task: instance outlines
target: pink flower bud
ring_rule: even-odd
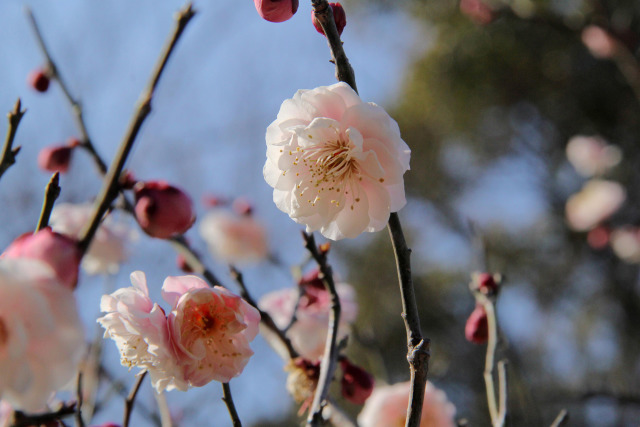
[[[341,382],[341,391],[344,398],[353,403],[360,405],[364,404],[373,391],[374,385],[374,379],[372,375],[359,366],[351,364],[351,363],[347,358],[341,360],[341,367],[343,371],[343,376]]]
[[[249,216],[253,213],[253,207],[249,201],[243,198],[238,198],[233,201],[232,206],[233,209],[238,215]]]
[[[223,206],[228,204],[228,201],[224,198],[213,195],[204,195],[201,200],[203,205],[207,207],[216,207]]]
[[[42,170],[53,172],[58,171],[62,173],[66,173],[69,167],[72,155],[73,148],[68,146],[50,146],[44,148],[40,151],[37,159],[38,165]]]
[[[81,254],[76,241],[66,236],[52,231],[50,227],[46,227],[36,233],[26,233],[16,239],[5,251],[0,257],[5,258],[26,258],[39,260],[51,266],[60,282],[66,287],[72,290],[77,286],[79,265],[81,260]]]
[[[486,295],[495,294],[498,290],[500,282],[500,275],[494,275],[485,272],[481,273],[472,273],[472,282],[471,286],[473,290],[476,290]]]
[[[288,20],[296,13],[299,4],[298,0],[254,0],[255,6],[260,16],[264,19],[271,22],[282,22]]]
[[[119,179],[119,183],[122,188],[125,189],[133,189],[137,183],[137,181],[135,178],[134,174],[130,171],[126,170],[121,175]]]
[[[37,91],[43,93],[47,91],[50,83],[50,76],[48,71],[44,68],[40,68],[30,72],[27,78],[27,81],[30,86]]]
[[[488,322],[486,313],[484,308],[481,304],[477,304],[474,310],[467,320],[465,328],[465,336],[468,341],[478,344],[482,344],[486,342],[488,338]]]
[[[483,25],[489,24],[495,17],[494,11],[481,0],[460,0],[460,10],[463,14],[467,15],[470,19],[478,24]]]
[[[346,25],[346,15],[343,7],[340,3],[336,2],[337,3],[328,3],[332,9],[334,19],[338,33],[341,35]],[[315,13],[312,9],[311,15],[313,24],[315,28],[320,34],[325,35],[324,31],[315,16]]]
[[[142,229],[150,236],[160,238],[168,238],[176,234],[183,233],[191,227],[195,220],[195,215],[192,202],[189,196],[179,189],[163,181],[152,181],[148,182],[139,182],[135,187],[135,212],[136,218]]]
[[[607,59],[613,57],[619,48],[619,45],[615,38],[608,32],[604,29],[598,26],[593,25],[589,25],[582,30],[581,38],[583,43],[594,57],[600,59]]]

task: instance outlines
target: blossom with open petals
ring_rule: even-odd
[[[45,263],[36,259],[14,258],[1,258],[0,263],[0,398],[7,401],[13,408],[30,412],[42,410],[53,393],[68,384],[76,374],[78,364],[84,352],[84,332],[78,316],[74,295],[70,289],[58,282],[55,272]]]
[[[376,387],[364,406],[358,417],[358,424],[362,427],[397,427],[405,425],[406,414],[410,390],[410,382],[403,382],[392,385]],[[456,410],[453,404],[447,400],[445,393],[437,388],[431,383],[427,382],[425,390],[424,402],[419,427],[453,427],[457,425],[454,419]]]
[[[263,171],[266,182],[274,188],[273,197],[277,207],[298,223],[306,225],[308,232],[319,230],[325,237],[335,240],[355,237],[365,231],[372,232],[381,230],[387,223],[390,213],[397,211],[406,204],[403,175],[409,168],[410,150],[401,137],[397,123],[377,104],[363,102],[355,91],[345,83],[341,82],[333,85],[309,90],[299,90],[292,98],[284,101],[275,120],[266,131],[267,159]]]
[[[253,354],[249,344],[257,335],[260,316],[257,310],[242,299],[224,288],[218,286],[211,288],[201,279],[195,276],[167,277],[163,285],[162,294],[164,299],[172,305],[172,310],[168,317],[169,332],[177,355],[177,361],[181,367],[184,380],[192,386],[199,387],[212,381],[227,382],[241,373]]]

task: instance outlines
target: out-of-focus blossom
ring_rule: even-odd
[[[119,349],[121,356],[121,364],[130,368],[137,367],[148,371],[153,385],[158,392],[177,388],[181,390],[187,390],[187,384],[182,378],[181,370],[176,361],[175,353],[171,343],[165,313],[159,305],[152,302],[149,297],[146,278],[143,272],[137,271],[130,275],[132,287],[122,288],[111,294],[102,296],[100,309],[107,314],[97,320],[105,330],[105,338],[111,338]]]
[[[272,22],[282,22],[291,18],[297,11],[299,4],[299,0],[254,0],[255,7],[261,17],[266,20]]]
[[[288,329],[287,334],[296,350],[305,358],[312,360],[317,360],[322,356],[326,340],[328,322],[331,303],[330,296],[326,290],[309,286],[301,289],[303,293],[296,314],[296,322]],[[295,306],[299,295],[297,289],[291,288],[271,292],[262,297],[258,304],[261,309],[269,313],[278,327],[283,328],[287,327],[294,313]],[[336,288],[341,304],[341,313],[338,331],[338,341],[350,333],[350,325],[354,322],[357,315],[357,305],[353,288],[345,283],[337,283]]]
[[[69,168],[73,152],[73,148],[68,146],[49,146],[42,149],[39,153],[37,159],[38,166],[43,170],[51,172],[55,172],[58,171],[65,174]]]
[[[339,35],[341,35],[346,25],[346,14],[343,7],[340,3],[336,2],[336,3],[331,2],[329,5],[331,7],[336,27]],[[312,22],[315,28],[320,34],[325,35],[324,31],[320,23],[315,16],[315,12],[312,10],[311,14]]]
[[[78,316],[75,299],[71,290],[59,283],[53,270],[46,264],[37,260],[21,258],[1,258],[0,263],[0,397],[8,402],[13,408],[30,412],[42,410],[53,393],[63,387],[72,380],[76,373],[77,366],[84,352],[84,332]]]
[[[615,54],[619,47],[619,44],[615,38],[604,29],[595,25],[589,25],[583,29],[581,37],[583,43],[594,57],[600,59],[609,59]]]
[[[633,227],[625,227],[623,228],[617,229],[612,232],[610,238],[610,244],[615,254],[621,259],[630,263],[640,263],[640,229]]]
[[[126,260],[127,256],[125,246],[126,241],[136,238],[136,234],[122,223],[117,223],[109,216],[103,220],[96,233],[87,252],[82,260],[82,266],[88,274],[115,274],[119,269],[120,264]],[[77,238],[91,217],[93,210],[92,204],[78,204],[61,203],[55,205],[50,218],[49,224],[54,231],[68,236],[72,238]]]
[[[465,336],[468,341],[478,344],[482,344],[486,342],[488,338],[488,321],[486,312],[484,308],[481,304],[477,304],[475,308],[467,320],[465,327]]]
[[[267,257],[269,251],[265,229],[263,225],[257,221],[253,215],[237,215],[221,210],[214,210],[204,216],[200,222],[199,230],[202,237],[215,257],[223,262],[232,263],[251,263],[260,261]]]
[[[37,91],[43,93],[47,91],[49,87],[51,78],[48,70],[43,68],[39,68],[32,71],[28,74],[27,81],[30,86]]]
[[[0,427],[10,427],[13,417],[14,410],[8,402],[4,400],[0,400]]]
[[[192,386],[200,387],[212,381],[227,382],[241,373],[253,354],[249,344],[257,335],[260,316],[257,310],[242,299],[221,287],[210,287],[201,279],[195,276],[167,277],[162,288],[163,297],[173,308],[168,317],[169,330],[185,380]]]
[[[174,235],[186,232],[195,222],[195,214],[192,202],[189,196],[181,190],[163,181],[148,181],[135,184],[135,216],[142,229],[150,236],[160,238],[168,238]]]
[[[358,424],[362,427],[378,427],[405,426],[406,412],[409,399],[410,387],[410,382],[403,382],[392,385],[376,387],[358,417]],[[448,401],[445,393],[427,381],[421,418],[420,427],[453,427],[457,425],[454,419],[456,411],[454,405]]]
[[[371,394],[374,388],[375,381],[373,376],[361,367],[353,364],[346,358],[345,358],[340,361],[342,371],[341,388],[341,392],[344,398],[352,403],[360,405],[364,404]]]
[[[494,275],[484,272],[474,272],[472,276],[471,288],[480,292],[486,295],[489,294],[494,294],[498,289],[500,281],[500,275]]]
[[[26,233],[16,239],[5,251],[0,257],[7,258],[26,258],[39,260],[47,264],[52,268],[61,284],[72,290],[76,287],[78,279],[78,272],[81,258],[81,254],[76,241],[64,235],[52,231],[50,227],[46,227],[35,233]]]
[[[467,16],[473,21],[478,24],[483,25],[489,24],[494,20],[495,16],[494,12],[484,1],[480,0],[460,0],[460,12]]]
[[[305,407],[313,398],[319,377],[320,367],[320,362],[307,360],[301,357],[297,357],[289,362],[285,369],[289,374],[287,378],[286,387],[288,391],[297,403],[307,402],[299,410],[304,413]]]
[[[626,191],[619,183],[605,180],[592,179],[585,184],[581,191],[571,196],[567,201],[565,211],[566,217],[569,227],[576,231],[587,231],[593,228],[616,212],[622,205],[626,198]]]
[[[606,248],[610,244],[611,231],[608,226],[600,225],[592,229],[587,233],[587,244],[594,249],[598,250]]]
[[[275,120],[266,131],[267,157],[263,172],[266,181],[274,190],[273,198],[278,208],[289,215],[295,222],[306,225],[307,232],[319,230],[327,238],[337,240],[346,237],[353,238],[365,231],[371,232],[378,231],[385,227],[391,212],[399,211],[406,203],[403,176],[409,168],[410,150],[401,137],[397,123],[378,105],[364,102],[346,83],[341,82],[333,85],[309,90],[299,90],[292,98],[284,101]]]
[[[607,144],[603,138],[578,135],[571,138],[568,143],[566,149],[566,154],[569,161],[574,167],[579,174],[585,177],[591,177],[595,175],[601,175],[618,164],[622,158],[622,154],[619,148],[615,146]]]

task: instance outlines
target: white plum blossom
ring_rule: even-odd
[[[622,159],[622,151],[616,146],[608,144],[604,139],[596,136],[590,136],[576,135],[570,139],[566,147],[566,154],[569,161],[574,167],[579,174],[585,177],[591,177],[595,175],[601,175],[618,164]]]
[[[135,233],[123,223],[114,221],[111,216],[107,216],[101,223],[95,235],[87,252],[83,258],[81,266],[88,274],[114,274],[118,272],[120,265],[127,259],[126,242],[137,237]],[[84,227],[90,219],[94,208],[91,203],[83,204],[60,203],[56,204],[51,214],[49,224],[54,231],[68,236],[72,238],[78,238]]]
[[[84,352],[84,331],[78,316],[75,298],[71,290],[57,281],[54,270],[40,260],[17,258],[2,258],[0,262],[0,398],[16,409],[31,412],[43,410],[53,393],[69,384],[76,375],[78,364]]]
[[[278,208],[289,215],[295,222],[306,225],[307,232],[319,230],[325,237],[335,240],[355,237],[365,231],[372,232],[381,230],[387,223],[390,213],[397,211],[406,204],[403,175],[409,169],[410,149],[401,138],[398,124],[379,105],[363,102],[355,91],[344,82],[309,90],[299,90],[292,98],[284,101],[275,120],[266,131],[267,159],[263,171],[266,182],[274,188],[273,198]]]
[[[575,231],[588,231],[613,214],[621,207],[626,198],[626,190],[619,183],[612,181],[596,179],[591,179],[584,186],[581,191],[571,196],[568,200],[566,204],[565,212],[568,225]]]

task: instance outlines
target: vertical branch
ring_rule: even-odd
[[[85,426],[82,415],[83,395],[82,379],[83,377],[81,369],[78,373],[76,388],[76,402],[75,421],[77,427],[83,427]]]
[[[484,376],[488,405],[492,425],[495,426],[498,419],[498,406],[496,401],[495,384],[494,386],[493,372],[496,347],[497,347],[497,330],[495,313],[493,303],[485,297],[480,300],[486,312],[488,327],[488,339],[485,359]]]
[[[55,172],[52,176],[45,189],[45,193],[42,207],[38,223],[36,228],[36,232],[48,226],[49,219],[55,202],[58,197],[60,193],[61,189],[59,185],[59,172]]]
[[[430,342],[428,338],[423,338],[421,330],[419,316],[411,274],[410,256],[411,252],[406,243],[397,213],[391,213],[388,226],[396,261],[403,310],[402,315],[406,328],[408,350],[407,357],[410,367],[411,384],[410,397],[407,412],[406,426],[416,427],[420,425],[422,409],[428,372],[428,365],[430,357]]]
[[[325,288],[331,297],[331,307],[328,324],[327,337],[324,352],[321,363],[319,377],[313,400],[307,420],[307,426],[318,426],[323,420],[322,413],[323,409],[327,404],[327,397],[331,381],[337,365],[337,359],[338,353],[336,343],[341,311],[340,301],[336,290],[331,267],[327,262],[326,252],[320,252],[316,244],[313,234],[302,233],[305,241],[305,247],[310,253],[318,265],[320,272],[319,277],[323,282]]]
[[[178,14],[174,32],[165,46],[159,60],[154,69],[147,88],[143,92],[137,108],[124,138],[113,161],[106,174],[103,186],[95,202],[92,218],[80,234],[79,247],[83,252],[87,250],[103,216],[119,192],[118,179],[120,175],[140,129],[144,121],[151,111],[151,102],[158,82],[173,50],[185,28],[195,13],[190,3]]]
[[[147,375],[147,371],[142,371],[138,376],[136,382],[128,395],[125,400],[125,407],[123,417],[123,422],[122,427],[128,427],[136,396],[146,375]]]
[[[508,389],[507,372],[506,368],[507,362],[506,360],[502,360],[497,364],[498,369],[499,395],[498,426],[504,426],[506,421],[507,411]]]
[[[8,121],[8,127],[6,136],[2,151],[0,154],[0,178],[16,161],[15,159],[21,147],[13,148],[13,143],[17,130],[19,124],[26,111],[21,109],[21,100],[18,98],[14,107],[7,115]]]
[[[231,418],[233,427],[242,427],[242,425],[235,407],[233,400],[229,383],[222,383],[223,391],[223,400],[226,405]]]

